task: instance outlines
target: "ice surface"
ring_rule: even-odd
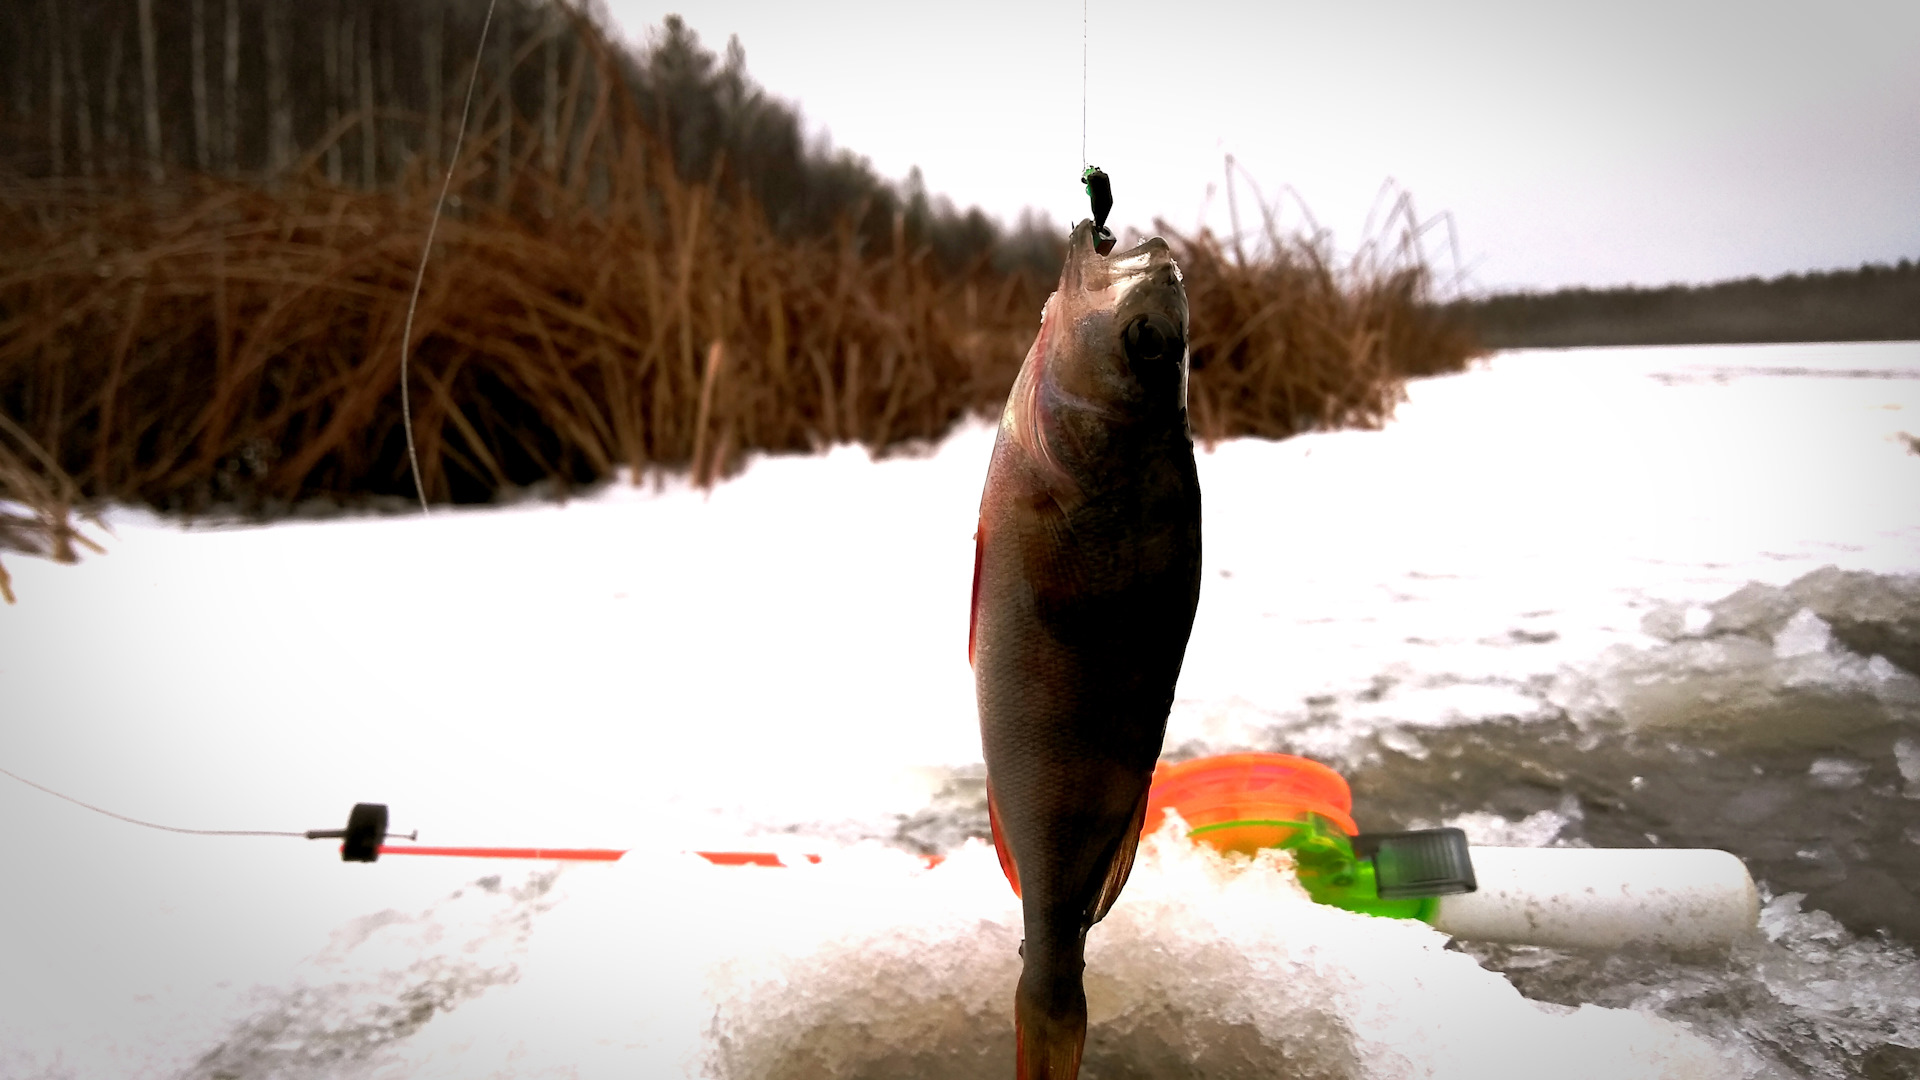
[[[975,843],[930,872],[896,852],[849,853],[794,872],[622,866],[605,875],[576,875],[575,911],[557,910],[541,934],[568,949],[536,948],[520,981],[423,1032],[389,1062],[382,1076],[478,1076],[507,1059],[521,1076],[578,1064],[581,1077],[678,1075],[683,1068],[718,1077],[970,1078],[1006,1075],[1012,1060],[1011,998],[1018,971],[1019,911],[991,850]],[[1168,833],[1149,842],[1123,899],[1089,937],[1087,981],[1090,1019],[1085,1077],[1489,1077],[1552,1074],[1601,1078],[1737,1076],[1720,1049],[1678,1025],[1629,1011],[1540,1007],[1420,923],[1373,919],[1311,904],[1281,856],[1231,862]],[[706,1011],[663,990],[667,979],[695,973],[681,954],[701,952],[712,965]],[[1589,1049],[1575,1059],[1560,1050],[1570,1041]],[[664,1016],[698,1030],[668,1033]],[[584,1052],[576,1040],[590,1031],[601,1038]],[[586,1023],[528,1023],[565,1015]]]
[[[1303,751],[1349,761],[1368,736],[1389,729],[1552,717],[1561,706],[1544,691],[1567,667],[1587,668],[1608,646],[1646,647],[1640,626],[1665,639],[1743,632],[1766,643],[1799,608],[1811,609],[1852,653],[1920,668],[1920,603],[1913,599],[1920,559],[1920,501],[1894,494],[1920,490],[1920,462],[1894,437],[1920,408],[1920,348],[1898,346],[1609,350],[1499,355],[1484,372],[1417,383],[1386,430],[1308,435],[1272,447],[1244,440],[1202,457],[1209,573],[1168,741],[1189,754],[1283,739]]]
[[[671,480],[553,505],[209,530],[114,510],[107,552],[75,567],[11,560],[19,605],[0,611],[0,764],[79,797],[143,817],[202,828],[337,828],[353,801],[383,801],[427,842],[632,847],[626,861],[565,871],[395,857],[347,868],[319,843],[162,836],[98,817],[1,778],[0,1076],[17,1077],[471,1077],[748,1075],[768,1061],[842,1061],[850,1074],[954,1073],[1010,1055],[1014,904],[989,852],[964,844],[985,831],[983,781],[964,643],[974,519],[993,431],[966,425],[929,456],[876,462],[852,447],[805,459],[761,459],[708,495]],[[1920,409],[1920,346],[1890,345],[1507,354],[1464,376],[1421,381],[1386,429],[1223,444],[1200,457],[1207,529],[1204,596],[1169,732],[1170,753],[1289,748],[1407,781],[1364,797],[1467,828],[1512,844],[1571,843],[1644,807],[1649,844],[1710,825],[1814,880],[1797,886],[1843,917],[1871,917],[1910,896],[1920,780],[1915,691],[1920,504],[1920,459],[1894,438]],[[1900,943],[1840,929],[1822,911],[1788,912],[1765,950],[1710,964],[1662,953],[1614,958],[1450,951],[1433,932],[1306,906],[1278,870],[1236,873],[1178,851],[1151,858],[1091,942],[1096,1023],[1087,1076],[1206,1075],[1896,1075],[1911,1065],[1914,958]],[[826,852],[818,868],[722,871],[681,854],[690,848]],[[1690,797],[1677,774],[1733,762],[1721,803]],[[908,851],[954,854],[929,874]]]
[[[1776,1080],[1911,1075],[1920,1043],[1920,966],[1912,949],[1852,935],[1825,913],[1802,911],[1799,893],[1769,898],[1760,911],[1761,936],[1737,945],[1730,953],[1701,956],[1643,947],[1584,954],[1526,947],[1467,945],[1467,952],[1503,969],[1524,994],[1545,1001],[1578,1001],[1661,1015],[1686,1025],[1692,1033],[1726,1049],[1723,1060],[1742,1075]]]
[[[229,897],[181,894],[166,865],[142,866],[137,854],[122,863],[142,872],[118,876],[120,889],[106,919],[86,896],[60,919],[35,925],[37,949],[10,938],[0,986],[0,1075],[15,1080],[70,1077],[193,1078],[272,1076],[303,1080],[367,1075],[385,1051],[490,990],[513,981],[536,920],[553,902],[551,869],[519,865],[477,876],[469,865],[464,883],[449,890],[428,867],[379,866],[380,879],[342,883],[337,864],[304,881],[299,865],[263,860],[290,889],[267,887],[227,864]],[[181,847],[172,852],[198,876],[218,870]],[[109,844],[92,850],[110,860],[123,853]],[[354,885],[378,885],[354,897]]]

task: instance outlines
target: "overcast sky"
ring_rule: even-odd
[[[1920,3],[1613,2],[1335,3],[1088,0],[1087,157],[1114,175],[1116,225],[1150,229],[1155,216],[1178,228],[1227,223],[1222,164],[1231,153],[1295,226],[1303,221],[1290,187],[1344,251],[1353,249],[1383,182],[1398,182],[1424,217],[1451,212],[1471,284],[1477,289],[1708,280],[1920,258]],[[971,0],[961,3],[607,0],[614,20],[635,41],[676,10],[716,53],[737,33],[756,81],[800,107],[810,129],[868,158],[883,176],[902,179],[917,164],[932,191],[1010,220],[1030,206],[1064,223],[1087,214],[1076,178],[1081,166],[1082,6],[1080,0]]]

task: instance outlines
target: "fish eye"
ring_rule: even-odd
[[[1169,319],[1157,313],[1148,313],[1137,316],[1129,321],[1123,332],[1123,343],[1129,359],[1135,362],[1149,362],[1163,360],[1178,352],[1181,346],[1179,331]]]

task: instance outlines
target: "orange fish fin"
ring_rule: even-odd
[[[1024,972],[1016,996],[1016,1080],[1076,1080],[1083,1051],[1087,1022],[1084,997],[1077,995],[1074,1001],[1052,1003],[1059,1011],[1053,1012],[1031,995]]]
[[[1129,877],[1135,859],[1148,800],[1148,792],[1143,789],[1129,826],[1113,858],[1090,915],[1089,926],[1102,920],[1116,901]]]
[[[984,522],[980,521],[977,525],[975,536],[976,546],[976,555],[972,579],[968,648],[968,660],[970,667],[975,661],[977,626],[979,613],[981,573],[982,569],[984,540]]]
[[[1022,893],[1017,866],[1009,845],[1005,838],[991,784],[989,781],[988,790],[988,809],[991,834],[1001,867],[1017,898]]]

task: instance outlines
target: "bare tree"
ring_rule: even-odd
[[[49,39],[54,45],[50,51],[49,106],[48,112],[50,165],[52,175],[57,178],[64,175],[65,167],[62,123],[63,115],[63,78],[62,51],[58,44],[63,40],[59,18],[60,0],[47,0],[48,26]]]
[[[560,38],[565,29],[564,18],[557,8],[548,8],[545,13],[543,98],[541,120],[543,167],[550,176],[556,174],[559,157],[558,135],[559,55]]]
[[[422,33],[422,68],[427,101],[425,140],[428,166],[434,171],[439,171],[442,155],[442,137],[445,123],[444,80],[445,10],[441,0],[424,0],[425,22]]]
[[[510,199],[512,136],[515,113],[513,104],[512,85],[514,50],[511,19],[502,19],[496,30],[498,37],[498,75],[501,127],[496,149],[496,199],[502,206]]]
[[[339,118],[339,24],[333,4],[329,6],[322,16],[322,51],[324,115],[328,141],[325,151],[325,170],[328,181],[337,184],[341,182],[342,166],[339,141],[331,136]]]
[[[191,24],[190,35],[190,61],[192,88],[195,166],[203,173],[210,169],[211,139],[206,64],[206,49],[204,19],[205,0],[191,0],[189,7]]]
[[[240,49],[240,20],[238,0],[225,0],[225,48],[223,70],[223,84],[222,165],[229,176],[238,172],[238,139],[239,125],[238,92]]]
[[[110,27],[107,59],[102,81],[102,141],[107,151],[108,167],[112,172],[121,173],[126,169],[126,144],[121,133],[120,114],[124,77],[124,23],[116,18]]]
[[[358,54],[357,64],[361,142],[361,181],[364,189],[371,190],[376,186],[378,161],[377,148],[377,125],[373,84],[373,73],[371,5],[362,2],[359,6],[359,24],[357,36]]]
[[[375,50],[378,63],[378,100],[392,107],[402,106],[402,100],[397,90],[395,75],[395,54],[398,50],[401,37],[397,20],[389,19],[382,37],[384,47]],[[397,183],[410,157],[404,127],[390,118],[382,128],[387,135],[383,151],[390,175]]]
[[[24,124],[32,116],[31,83],[30,34],[16,32],[16,57],[12,72],[12,104],[15,118]]]
[[[269,120],[269,144],[268,169],[271,174],[278,175],[286,169],[291,160],[293,139],[291,110],[289,98],[283,21],[284,13],[283,5],[277,0],[270,0],[262,7],[265,39],[265,58]]]
[[[157,49],[152,0],[138,0],[138,9],[144,101],[144,118],[147,170],[149,179],[156,183],[164,181],[165,174],[161,156],[162,148],[157,71]]]
[[[83,53],[79,34],[68,34],[64,43],[71,66],[71,79],[75,100],[75,132],[81,172],[84,177],[92,178],[97,170],[90,102],[91,94],[84,73]]]

